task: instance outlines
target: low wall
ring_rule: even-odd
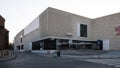
[[[14,54],[14,52],[9,50],[0,50],[0,57],[4,56],[8,56],[9,54],[9,56]]]
[[[55,50],[32,50],[31,52],[44,54],[48,54],[55,53],[57,51]]]

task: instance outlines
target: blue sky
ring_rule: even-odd
[[[69,12],[73,13],[87,17],[91,18],[95,18],[111,14],[120,12],[120,0],[0,0],[0,15],[2,15],[6,20],[6,27],[10,32],[9,36],[10,38],[10,42],[13,41],[14,38],[17,33],[24,28],[36,17],[48,7],[51,7],[63,10]]]

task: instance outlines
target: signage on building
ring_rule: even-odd
[[[116,35],[120,35],[120,25],[119,25],[115,27],[115,31]]]

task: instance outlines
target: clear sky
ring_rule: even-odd
[[[83,16],[90,18],[95,18],[111,14],[120,12],[120,0],[0,0],[0,15],[2,15],[6,20],[6,27],[10,32],[9,34],[10,42],[13,41],[14,38],[17,33],[23,29],[36,17],[48,7],[51,7],[63,10],[69,12],[77,14]]]

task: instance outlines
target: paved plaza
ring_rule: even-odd
[[[86,61],[80,60],[77,58],[67,58],[67,57],[65,58],[61,56],[62,57],[54,57],[50,56],[52,57],[40,55],[35,53],[18,52],[17,51],[17,55],[16,59],[13,59],[8,61],[0,62],[0,68],[116,68],[116,67],[104,64],[100,64]]]
[[[118,68],[120,68],[120,51],[82,51],[78,52],[77,50],[77,52],[72,50],[67,50],[69,51],[61,51],[61,58],[67,58],[72,59],[85,61],[93,63],[102,64],[112,66]],[[47,55],[43,54],[45,55],[41,55],[44,56],[51,57],[55,56],[55,54]]]

